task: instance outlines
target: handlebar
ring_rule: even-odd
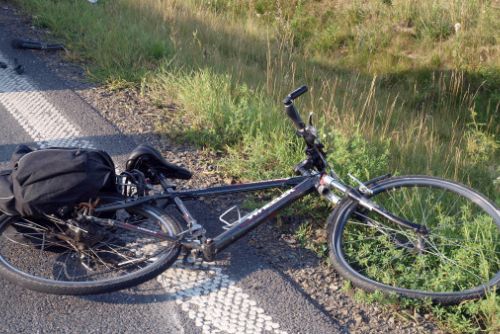
[[[297,98],[303,94],[308,91],[308,87],[305,84],[289,94],[283,101],[285,108],[286,113],[293,122],[295,126],[299,131],[305,129],[305,124],[302,120],[299,113],[293,104],[293,100]]]
[[[286,113],[293,122],[298,131],[297,134],[303,138],[307,146],[306,153],[308,158],[296,167],[295,172],[304,175],[306,174],[303,174],[312,168],[316,168],[320,172],[324,171],[328,164],[325,158],[326,154],[323,150],[323,146],[317,138],[317,132],[310,119],[309,123],[307,126],[302,120],[299,113],[294,105],[294,100],[308,91],[308,86],[303,85],[290,93],[283,101]]]
[[[293,122],[295,126],[299,131],[305,129],[305,124],[302,120],[300,116],[300,115],[292,102],[290,104],[286,105],[285,106],[286,113]]]
[[[284,104],[286,105],[293,101],[293,100],[297,98],[303,94],[308,91],[308,87],[305,85],[303,85],[290,93],[283,101]]]

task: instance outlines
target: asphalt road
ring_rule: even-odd
[[[242,239],[228,249],[216,263],[201,265],[179,265],[163,274],[158,278],[134,288],[114,293],[81,297],[48,295],[27,290],[0,278],[0,333],[226,333],[338,333],[340,327],[294,284],[280,273],[262,261]],[[0,70],[0,168],[8,161],[14,147],[22,142],[31,146],[43,146],[46,141],[60,143],[86,143],[111,153],[117,164],[121,165],[125,156],[136,145],[135,138],[123,135],[72,90],[73,84],[50,70],[36,52],[15,50],[10,47],[10,40],[15,37],[18,31],[6,17],[10,16],[11,7],[3,6],[0,18],[0,60],[8,62],[9,68]],[[189,207],[210,232],[215,233],[220,229],[212,209],[200,204],[190,202]],[[14,57],[25,67],[25,74],[19,75],[13,72]],[[65,132],[58,131],[62,127],[66,127]]]

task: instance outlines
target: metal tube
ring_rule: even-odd
[[[209,188],[205,189],[185,190],[177,191],[172,193],[172,195],[182,197],[180,198],[192,197],[213,196],[229,194],[233,193],[254,191],[263,190],[274,188],[285,188],[295,186],[301,182],[302,182],[309,177],[303,176],[287,178],[266,181],[243,184],[238,184],[223,186]]]
[[[326,174],[321,177],[321,181],[320,182],[321,184],[325,184],[332,188],[334,188],[343,193],[344,193],[348,192],[349,188],[350,187],[348,187],[337,180]]]
[[[307,194],[313,190],[320,176],[306,178],[303,182],[282,194],[282,195],[261,208],[258,209],[247,215],[246,218],[225,232],[219,235],[213,239],[213,248],[215,252],[222,250],[252,229],[256,227],[267,219],[276,214],[276,212]]]
[[[214,196],[242,192],[247,192],[270,189],[273,188],[287,188],[298,184],[308,178],[307,176],[298,176],[300,177],[295,177],[273,180],[258,182],[243,184],[239,184],[201,189],[176,191],[163,193],[161,194],[131,199],[123,199],[123,200],[96,208],[95,212],[102,212],[116,210],[135,206],[141,204],[157,200],[168,199],[173,197],[186,198],[195,198],[205,196]]]

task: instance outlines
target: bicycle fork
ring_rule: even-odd
[[[358,180],[354,178],[357,182],[361,183],[359,190],[345,185],[327,174],[323,174],[320,179],[317,188],[319,193],[328,200],[334,204],[336,204],[342,199],[331,191],[336,190],[343,193],[347,196],[355,201],[362,207],[368,210],[376,213],[394,223],[398,225],[409,229],[422,236],[428,234],[428,229],[424,226],[411,222],[403,218],[397,216],[389,212],[365,196],[364,193],[371,195],[373,192]],[[382,177],[372,180],[366,183],[373,183],[389,176],[382,176]]]

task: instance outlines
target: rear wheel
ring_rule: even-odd
[[[173,242],[159,240],[141,233],[115,228],[105,228],[95,224],[81,227],[89,233],[85,235],[85,246],[78,246],[73,240],[67,239],[59,226],[46,221],[4,216],[0,221],[0,275],[13,282],[30,289],[53,294],[93,294],[114,291],[139,284],[156,276],[169,267],[176,260],[181,247]],[[141,227],[175,236],[182,230],[177,221],[155,207],[145,205],[116,211],[113,215],[115,219],[126,219],[128,223]],[[106,198],[106,202],[111,202],[114,198]]]
[[[462,300],[478,298],[500,284],[500,215],[498,209],[482,195],[462,185],[442,179],[419,176],[410,176],[389,179],[374,185],[371,200],[397,216],[426,227],[430,233],[423,236],[396,224],[358,205],[354,200],[348,199],[343,201],[329,219],[329,243],[334,266],[340,274],[365,290],[397,294],[413,298],[429,298],[435,302],[444,303],[456,303]]]

